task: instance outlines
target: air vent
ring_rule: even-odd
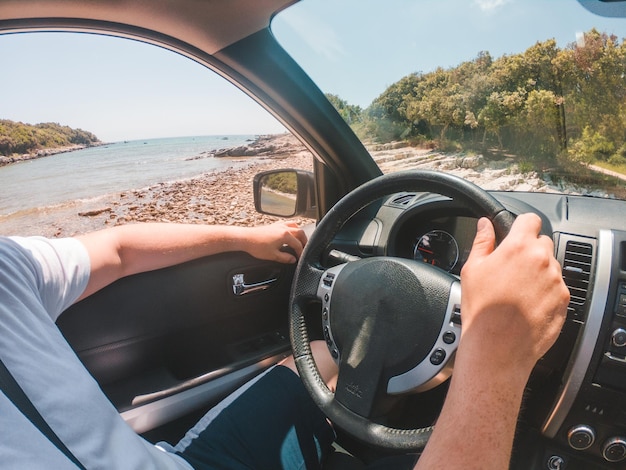
[[[400,206],[408,206],[415,197],[417,195],[414,193],[404,193],[399,195],[398,195],[393,198],[392,199],[390,203],[391,205]]]
[[[564,280],[570,292],[570,302],[568,308],[568,318],[584,321],[585,317],[587,299],[587,295],[589,287],[593,253],[593,248],[591,244],[574,241],[567,241],[562,270]]]

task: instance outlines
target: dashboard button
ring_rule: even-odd
[[[626,293],[621,292],[619,295],[617,309],[617,313],[621,315],[626,315]],[[624,285],[622,284],[621,288],[624,289]]]
[[[548,458],[548,459],[546,463],[546,468],[549,470],[565,470],[565,462],[563,458],[557,455],[553,455]]]
[[[568,442],[571,447],[576,450],[583,450],[587,449],[592,446],[595,440],[595,431],[590,427],[586,425],[578,425],[571,428],[567,434]]]
[[[626,439],[619,437],[615,437],[606,441],[603,447],[602,452],[603,457],[609,462],[619,462],[626,459]]]
[[[616,347],[621,348],[626,346],[626,331],[622,328],[616,328],[618,329],[614,330],[611,336],[611,343]]]

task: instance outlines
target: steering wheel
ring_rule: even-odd
[[[506,210],[497,200],[476,185],[455,176],[431,171],[408,171],[383,175],[364,184],[341,199],[323,218],[307,243],[296,269],[290,299],[290,334],[294,357],[301,379],[314,401],[332,422],[365,443],[397,451],[421,451],[426,444],[433,428],[399,429],[376,423],[377,405],[385,395],[427,390],[439,384],[450,376],[454,357],[460,336],[460,311],[461,291],[459,278],[420,261],[389,257],[375,257],[356,260],[326,269],[322,266],[322,258],[331,242],[349,218],[367,205],[385,196],[401,191],[414,191],[438,193],[466,206],[477,216],[486,216],[493,222],[498,243],[507,235],[515,216]],[[312,301],[321,301],[324,336],[329,348],[339,367],[337,387],[333,394],[322,379],[313,359],[304,315]]]

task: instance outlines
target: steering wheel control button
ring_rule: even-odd
[[[612,345],[618,348],[621,348],[626,346],[626,330],[622,328],[616,328],[618,329],[614,330],[611,336],[611,341]]]
[[[570,429],[567,435],[568,442],[571,448],[578,450],[585,450],[592,446],[595,441],[595,431],[590,427],[586,425],[577,425]]]
[[[323,334],[329,350],[336,363],[339,363],[341,355],[334,338],[330,320],[333,301],[333,293],[336,288],[336,281],[339,274],[346,265],[335,266],[325,271],[319,279],[317,289],[317,298],[321,303],[321,314]]]
[[[444,343],[449,344],[453,344],[456,340],[456,334],[452,331],[447,331],[443,334],[442,338]]]
[[[446,352],[443,348],[438,348],[433,351],[433,352],[430,357],[430,360],[431,364],[435,365],[439,365],[443,363],[446,357]]]
[[[454,310],[452,314],[451,321],[454,325],[461,326],[461,312],[460,305],[454,305]]]
[[[626,438],[620,437],[613,437],[605,442],[602,450],[602,454],[605,459],[609,462],[615,463],[616,462],[620,462],[626,459]]]

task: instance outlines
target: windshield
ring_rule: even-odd
[[[626,19],[596,15],[575,0],[388,0],[384,2],[368,0],[303,0],[279,14],[271,24],[274,35],[324,92],[363,142],[384,173],[411,168],[428,168],[455,173],[473,181],[485,189],[556,192],[626,199],[626,43]],[[615,5],[599,4],[609,9]]]

